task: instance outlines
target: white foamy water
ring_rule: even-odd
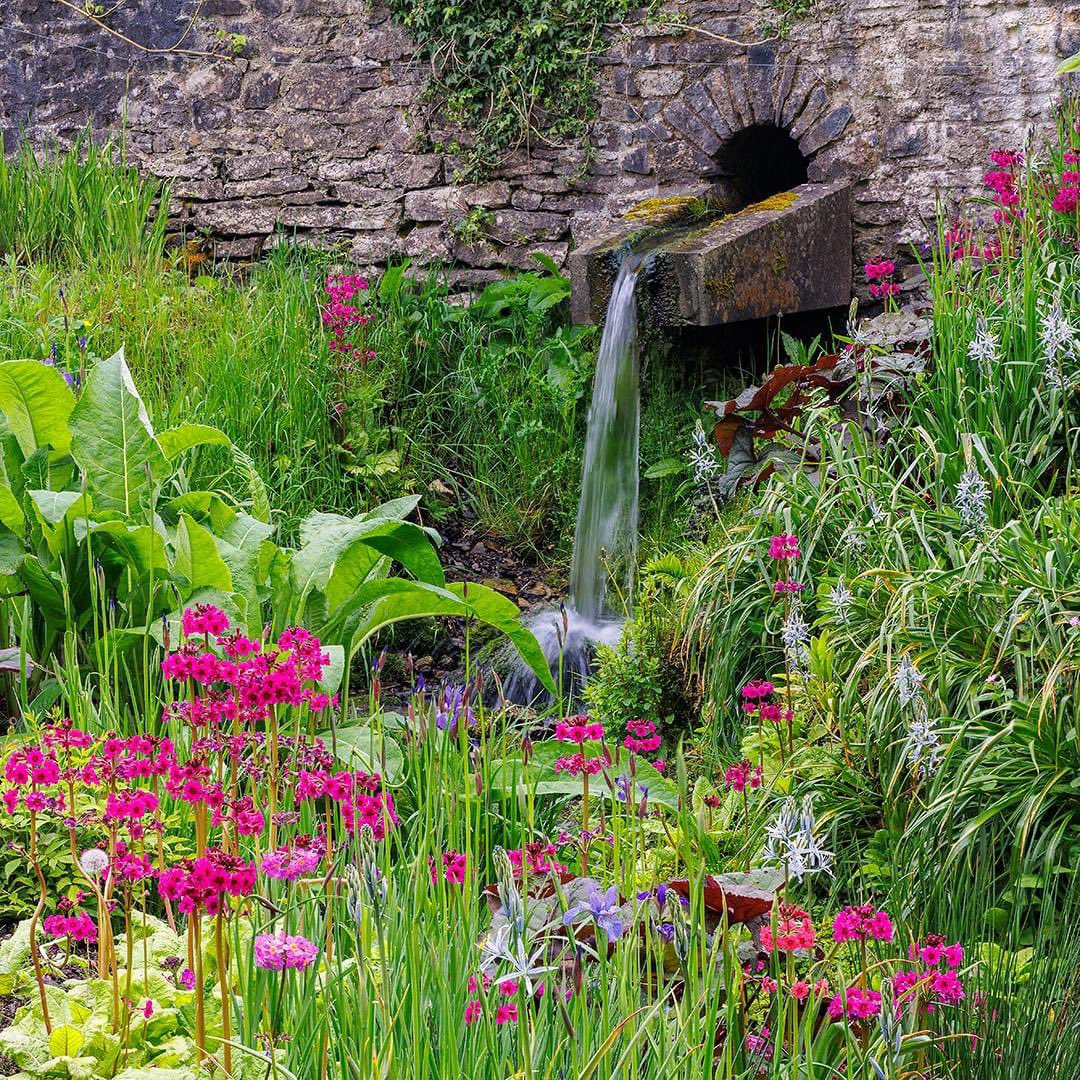
[[[611,582],[617,582],[623,601],[631,596],[636,565],[638,516],[640,398],[635,287],[644,256],[627,254],[619,268],[606,313],[588,416],[581,490],[573,550],[569,600],[564,613],[554,608],[533,617],[529,625],[542,647],[557,685],[561,679],[565,698],[579,700],[598,645],[616,645],[623,625],[620,597],[611,595]],[[547,696],[532,672],[518,661],[505,682],[507,700],[523,704],[535,704]]]

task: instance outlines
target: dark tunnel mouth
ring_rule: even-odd
[[[716,155],[717,173],[732,185],[742,205],[748,205],[758,202],[807,182],[809,162],[802,153],[796,140],[785,129],[772,125],[752,125],[732,135]]]

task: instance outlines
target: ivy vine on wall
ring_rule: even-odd
[[[390,6],[400,24],[410,31],[421,56],[432,66],[429,94],[449,120],[468,132],[468,145],[445,148],[460,152],[463,163],[457,179],[475,180],[487,177],[513,152],[538,140],[557,147],[580,143],[594,117],[597,59],[605,49],[604,26],[620,22],[629,7],[629,0],[463,0],[456,4],[440,0],[390,0]]]

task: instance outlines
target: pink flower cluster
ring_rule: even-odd
[[[255,964],[261,969],[273,971],[283,971],[287,969],[302,971],[308,968],[316,959],[319,949],[314,943],[299,935],[287,935],[285,931],[281,931],[276,934],[261,934],[256,937],[254,943]]]
[[[729,766],[725,772],[725,785],[728,789],[741,793],[748,789],[756,789],[761,786],[763,773],[761,765],[752,768],[750,760],[745,759]]]
[[[212,916],[227,909],[226,897],[245,897],[255,890],[256,870],[254,862],[248,863],[242,857],[228,853],[216,848],[209,848],[202,857],[186,860],[161,872],[158,876],[158,889],[163,898],[177,901],[180,912],[184,914],[197,914],[202,912]]]
[[[429,865],[431,881],[433,885],[439,880],[441,863],[441,875],[447,883],[459,885],[464,884],[467,868],[467,854],[451,850],[442,853],[438,862],[433,858],[429,858]]]
[[[770,538],[769,557],[775,560],[786,560],[799,558],[801,554],[797,537],[792,534],[778,534]]]
[[[631,720],[626,723],[627,734],[623,741],[623,746],[632,753],[645,754],[654,752],[661,746],[661,737],[656,733],[657,727],[652,720]]]
[[[932,1009],[934,1002],[955,1006],[967,996],[956,970],[963,962],[963,947],[959,942],[946,946],[944,936],[931,934],[923,942],[912,944],[909,948],[909,959],[922,963],[913,969],[899,972],[894,978],[893,983],[897,1001],[901,1002],[913,998],[922,990],[933,1000],[927,1007]]]
[[[369,282],[360,275],[337,274],[328,276],[324,282],[328,301],[322,312],[323,323],[332,336],[330,347],[332,351],[349,354],[353,358],[365,362],[374,357],[374,353],[355,344],[348,339],[354,330],[363,328],[372,317],[362,312],[358,305],[353,302],[359,294],[368,290]]]
[[[260,860],[260,872],[267,878],[278,880],[292,881],[313,873],[318,868],[323,856],[323,847],[315,842],[303,845],[298,842],[291,847],[283,847],[267,852]]]
[[[298,775],[295,793],[297,803],[325,798],[335,802],[340,809],[346,830],[356,832],[365,827],[371,829],[374,839],[382,841],[390,827],[399,823],[391,793],[382,790],[381,779],[378,774],[371,774],[360,771],[351,772],[347,771],[331,772],[325,769],[311,771],[301,769]]]
[[[829,1017],[835,1020],[846,1018],[850,1020],[867,1019],[877,1016],[881,1005],[881,994],[877,991],[867,988],[854,986],[842,991],[831,999],[827,1009]]]
[[[565,773],[571,777],[586,775],[593,776],[598,774],[611,765],[611,756],[606,750],[599,755],[587,758],[583,752],[558,758],[553,764],[553,770],[556,774]]]
[[[71,915],[55,914],[46,917],[43,921],[43,926],[45,933],[55,938],[69,938],[73,941],[79,941],[94,943],[97,939],[97,926],[93,919],[83,911]]]
[[[780,594],[798,593],[804,590],[805,584],[792,580],[777,580],[774,584],[773,588],[775,593]]]
[[[823,997],[829,991],[829,982],[827,978],[823,978],[814,982],[812,986],[806,979],[800,979],[793,982],[788,989],[792,997],[801,1002],[806,1000],[812,991],[817,998]]]
[[[322,650],[320,640],[302,627],[287,628],[280,636],[276,645],[267,647],[237,634],[227,635],[228,619],[217,609],[205,605],[196,620],[188,620],[191,609],[184,613],[184,625],[217,626],[216,642],[224,657],[209,649],[201,650],[194,641],[187,641],[161,663],[164,677],[181,682],[191,681],[210,690],[203,697],[180,701],[169,707],[169,716],[181,718],[195,728],[218,727],[227,721],[256,722],[264,720],[272,706],[285,705],[297,708],[306,705],[313,711],[320,711],[336,703],[318,689],[324,668],[330,663],[330,656]]]
[[[995,204],[994,219],[998,224],[1014,216],[1020,201],[1017,170],[1022,163],[1022,154],[1016,151],[1000,149],[990,152],[990,159],[995,168],[983,175],[984,184],[994,193],[992,197]]]
[[[869,262],[864,265],[864,269],[869,285],[868,290],[872,298],[882,298],[899,296],[900,285],[889,280],[895,272],[895,263],[891,260],[883,259],[878,262]]]
[[[1061,175],[1059,189],[1056,193],[1051,204],[1053,210],[1060,213],[1075,214],[1080,200],[1080,171],[1076,167],[1080,162],[1080,153],[1070,151],[1065,153],[1064,160],[1066,166]]]
[[[577,716],[557,722],[555,733],[555,738],[560,741],[574,743],[580,745],[586,741],[598,741],[604,738],[603,724],[590,722],[588,716]]]
[[[886,942],[892,942],[894,934],[894,929],[891,919],[884,910],[878,910],[869,904],[845,907],[835,916],[833,924],[833,936],[835,941],[862,941],[870,938]]]
[[[516,875],[521,876],[523,868],[523,854],[530,875],[545,874],[549,872],[563,872],[567,869],[565,865],[559,862],[556,857],[557,853],[555,845],[549,842],[535,841],[526,845],[524,852],[520,849],[507,850],[507,855],[512,868]]]
[[[743,710],[747,716],[758,716],[759,719],[778,724],[783,721],[790,724],[793,719],[793,710],[783,709],[779,705],[768,700],[775,692],[774,684],[766,680],[751,681],[742,688]]]
[[[762,927],[760,934],[761,946],[767,951],[777,950],[787,952],[812,949],[816,940],[811,915],[806,911],[782,901],[777,915],[775,939],[771,923]]]
[[[206,636],[223,634],[228,628],[229,622],[225,613],[215,606],[207,604],[197,604],[183,611],[181,624],[184,635],[188,637],[202,635]]]

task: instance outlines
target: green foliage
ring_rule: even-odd
[[[603,723],[610,739],[619,743],[625,733],[627,721],[643,719],[657,722],[665,718],[660,713],[661,695],[660,658],[635,647],[632,632],[625,632],[617,646],[599,646],[595,665],[597,673],[590,679],[585,691],[590,714]]]
[[[642,569],[635,612],[616,647],[600,646],[585,694],[590,713],[603,722],[610,738],[617,743],[626,735],[626,722],[639,719],[655,721],[669,751],[688,731],[695,713],[694,693],[678,653],[678,614],[682,600],[693,577],[694,557],[688,554],[684,560],[670,552],[646,562]]]
[[[581,141],[593,116],[596,62],[605,47],[604,26],[618,21],[627,11],[627,0],[485,0],[449,6],[436,0],[392,0],[391,9],[416,42],[421,56],[431,64],[432,76],[430,91],[448,118],[468,130],[462,137],[460,178],[475,179],[488,175],[506,157],[536,138],[557,145]]]
[[[123,146],[110,142],[98,146],[87,132],[64,152],[57,147],[40,156],[24,141],[14,155],[7,159],[0,140],[0,256],[11,256],[20,261],[55,259],[64,262],[113,262],[124,265],[151,263],[160,258],[164,243],[169,200],[169,185],[143,176],[126,162]]]
[[[379,290],[370,340],[377,357],[368,367],[369,377],[380,380],[387,409],[380,422],[392,431],[402,454],[404,472],[419,486],[441,488],[446,499],[469,506],[483,526],[517,543],[553,545],[568,551],[580,477],[582,426],[592,374],[595,328],[566,326],[560,314],[569,295],[569,282],[551,265],[542,273],[523,273],[489,284],[468,306],[456,301],[438,274],[419,279],[394,276],[392,289]]]
[[[37,663],[18,688],[23,712],[46,679],[80,669],[97,673],[96,705],[112,723],[154,686],[148,659],[168,627],[178,641],[180,610],[193,603],[215,601],[229,613],[234,624],[257,638],[265,624],[303,623],[344,652],[345,664],[374,634],[402,619],[447,615],[474,618],[507,635],[547,685],[551,678],[534,637],[519,625],[517,605],[482,586],[447,585],[429,533],[404,519],[416,509],[419,497],[405,498],[350,517],[315,512],[303,521],[297,550],[274,545],[273,526],[212,491],[188,490],[182,468],[183,458],[199,445],[228,442],[220,431],[204,425],[184,425],[156,435],[121,351],[91,368],[78,400],[53,367],[32,360],[0,363],[0,409],[5,421],[0,440],[7,480],[0,487],[5,522],[0,527],[0,550],[7,551],[6,592],[16,598],[9,623],[21,650]],[[406,579],[388,574],[394,563],[412,577]]]

